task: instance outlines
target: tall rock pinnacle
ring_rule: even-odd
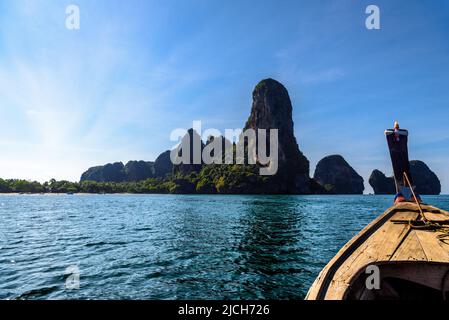
[[[282,84],[275,80],[271,79],[264,79],[255,88],[253,92],[253,102],[250,116],[246,123],[244,129],[278,129],[279,140],[278,159],[279,168],[277,174],[272,180],[274,191],[282,193],[310,193],[309,162],[299,149],[294,133],[294,125],[292,117],[292,104],[287,90]]]

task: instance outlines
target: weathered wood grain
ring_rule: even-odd
[[[390,263],[389,268],[394,271],[394,264],[409,263],[440,263],[439,270],[445,270],[445,263],[449,271],[449,245],[441,242],[437,237],[441,232],[433,232],[428,230],[411,228],[408,221],[420,220],[419,207],[414,203],[405,202],[391,207],[367,226],[344,246],[322,271],[310,289],[306,299],[329,299],[336,300],[343,299],[354,281],[370,264]],[[421,205],[426,217],[429,220],[449,223],[449,213],[429,205]],[[413,265],[407,264],[408,276],[418,277],[418,269],[413,272]],[[420,283],[425,275],[419,274]],[[445,273],[440,271],[437,277]],[[432,279],[432,283],[440,279]]]

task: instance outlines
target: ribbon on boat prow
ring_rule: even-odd
[[[387,129],[385,132],[393,168],[396,190],[395,203],[407,201],[416,201],[415,197],[420,201],[420,197],[414,193],[412,178],[410,172],[410,166],[408,152],[408,131],[399,127],[399,123],[396,121],[393,129]]]

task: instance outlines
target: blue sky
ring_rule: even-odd
[[[168,136],[173,129],[192,127],[192,120],[202,120],[204,128],[241,128],[249,115],[252,89],[261,79],[272,77],[286,85],[292,99],[296,135],[301,149],[311,162],[311,176],[317,162],[328,154],[341,154],[365,179],[366,192],[372,192],[367,182],[371,171],[376,168],[391,174],[390,164],[383,131],[397,119],[410,131],[410,158],[424,160],[441,178],[444,193],[449,193],[449,4],[446,0],[434,1],[209,1],[124,1],[0,0],[0,177],[33,179],[44,181],[51,178],[77,180],[87,167],[109,162],[139,159],[154,160],[157,155],[173,146]],[[70,4],[79,5],[81,12],[81,30],[73,31],[65,29],[65,9]],[[370,4],[379,5],[381,12],[381,30],[367,30],[365,8]]]

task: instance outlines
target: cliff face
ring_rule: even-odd
[[[126,167],[122,165],[111,165],[116,169],[110,172],[110,165],[91,168],[83,174],[81,180],[106,181],[136,181],[153,177],[166,178],[175,184],[174,192],[237,193],[277,194],[281,193],[292,194],[307,194],[322,188],[309,178],[309,162],[299,149],[297,141],[294,135],[294,126],[292,116],[292,104],[286,88],[280,83],[272,79],[267,79],[260,82],[253,91],[253,101],[250,115],[243,129],[251,129],[256,130],[261,129],[267,130],[267,142],[269,139],[270,129],[278,129],[278,161],[276,174],[271,176],[263,176],[259,174],[262,164],[250,165],[226,165],[204,164],[201,154],[206,147],[206,154],[210,150],[215,139],[220,139],[224,151],[226,146],[230,145],[235,149],[232,143],[221,137],[211,138],[205,146],[200,136],[191,128],[182,140],[190,147],[184,151],[179,147],[172,152],[182,158],[184,152],[189,154],[177,164],[173,165],[170,158],[171,152],[167,151],[158,157],[154,163],[140,161],[128,163]],[[177,176],[173,177],[166,176],[172,173]],[[230,156],[223,154],[223,160]],[[268,142],[267,151],[271,148]],[[194,191],[190,184],[194,186]]]
[[[253,92],[253,102],[250,116],[246,123],[244,130],[252,128],[257,131],[257,129],[278,129],[279,140],[278,159],[278,171],[276,175],[270,178],[270,186],[268,191],[278,193],[296,193],[303,194],[310,193],[309,162],[299,149],[294,133],[294,124],[292,118],[292,104],[288,93],[285,87],[280,83],[272,79],[267,79],[260,82],[255,88]],[[267,131],[267,136],[269,135],[269,131]]]
[[[235,155],[234,149],[234,145],[229,140],[222,136],[214,137],[216,136],[209,136],[207,142],[204,147],[203,152],[210,158],[209,161],[213,161],[215,163],[220,163],[224,164],[228,163],[232,163]],[[221,157],[215,154],[218,146],[221,151]]]
[[[117,162],[112,164],[108,164],[101,166],[92,167],[82,174],[80,181],[112,182],[131,182],[142,181],[151,178],[164,178],[167,174],[172,173],[173,166],[170,159],[170,151],[166,151],[157,158],[155,162],[141,161],[130,161],[125,165],[121,162]]]
[[[393,177],[386,177],[385,174],[380,171],[376,169],[372,173],[369,179],[369,183],[372,187],[374,191],[375,194],[389,195],[397,193],[396,192],[395,183]]]
[[[154,177],[154,163],[152,162],[140,161],[129,161],[125,166],[126,181],[139,181],[146,180],[146,179]]]
[[[440,181],[434,172],[430,170],[430,169],[424,162],[416,160],[412,160],[414,161],[410,161],[410,172],[413,179],[413,183],[416,187],[416,192],[423,195],[439,195],[441,192],[441,186]]]
[[[167,175],[172,173],[173,169],[173,164],[171,161],[170,154],[170,150],[163,152],[162,154],[158,156],[154,163],[154,176],[158,178],[163,178]]]
[[[418,160],[410,161],[410,171],[412,178],[413,184],[417,193],[423,195],[439,195],[441,192],[441,185],[439,180],[435,173],[423,162]],[[393,177],[386,177],[383,173],[378,170],[374,170],[372,174],[369,182],[376,194],[396,194],[396,189]]]
[[[341,155],[334,155],[328,156],[319,161],[315,169],[314,180],[323,187],[326,193],[335,194],[363,194],[364,188],[364,183],[363,179],[346,161]]]
[[[107,164],[103,166],[98,166],[90,168],[85,172],[81,175],[81,181],[86,181],[109,182],[122,182],[126,180],[126,176],[125,167],[122,162],[115,162],[117,163]]]
[[[269,194],[300,194],[319,193],[342,194],[362,194],[364,189],[363,179],[341,156],[335,155],[324,158],[317,165],[313,180],[309,176],[309,162],[299,149],[294,133],[294,125],[292,117],[292,104],[287,90],[282,84],[272,79],[267,79],[260,82],[253,91],[253,101],[250,115],[243,129],[251,129],[266,129],[268,138],[270,129],[278,129],[278,172],[271,176],[263,176],[259,174],[261,165],[232,165],[204,164],[201,153],[213,155],[213,143],[220,139],[222,147],[232,145],[235,153],[236,146],[222,137],[211,137],[205,145],[196,131],[190,129],[182,140],[189,147],[184,151],[179,146],[176,150],[163,152],[154,162],[132,161],[125,166],[121,163],[110,164],[91,168],[82,175],[81,181],[90,180],[104,182],[140,181],[150,178],[161,178],[168,187],[169,192],[180,193],[230,193]],[[441,191],[438,179],[424,164],[411,162],[412,173],[421,193],[435,193]],[[394,183],[379,171],[374,171],[369,181],[377,193],[394,193]],[[171,161],[171,152],[180,156],[181,163],[174,165]],[[431,180],[421,180],[420,176]]]
[[[177,153],[179,157],[184,159],[180,163],[173,166],[173,172],[183,174],[181,175],[186,175],[192,172],[199,172],[202,168],[203,164],[202,157],[202,152],[204,148],[204,144],[201,139],[198,133],[194,129],[189,129],[185,136],[182,138],[181,143],[173,152]]]

